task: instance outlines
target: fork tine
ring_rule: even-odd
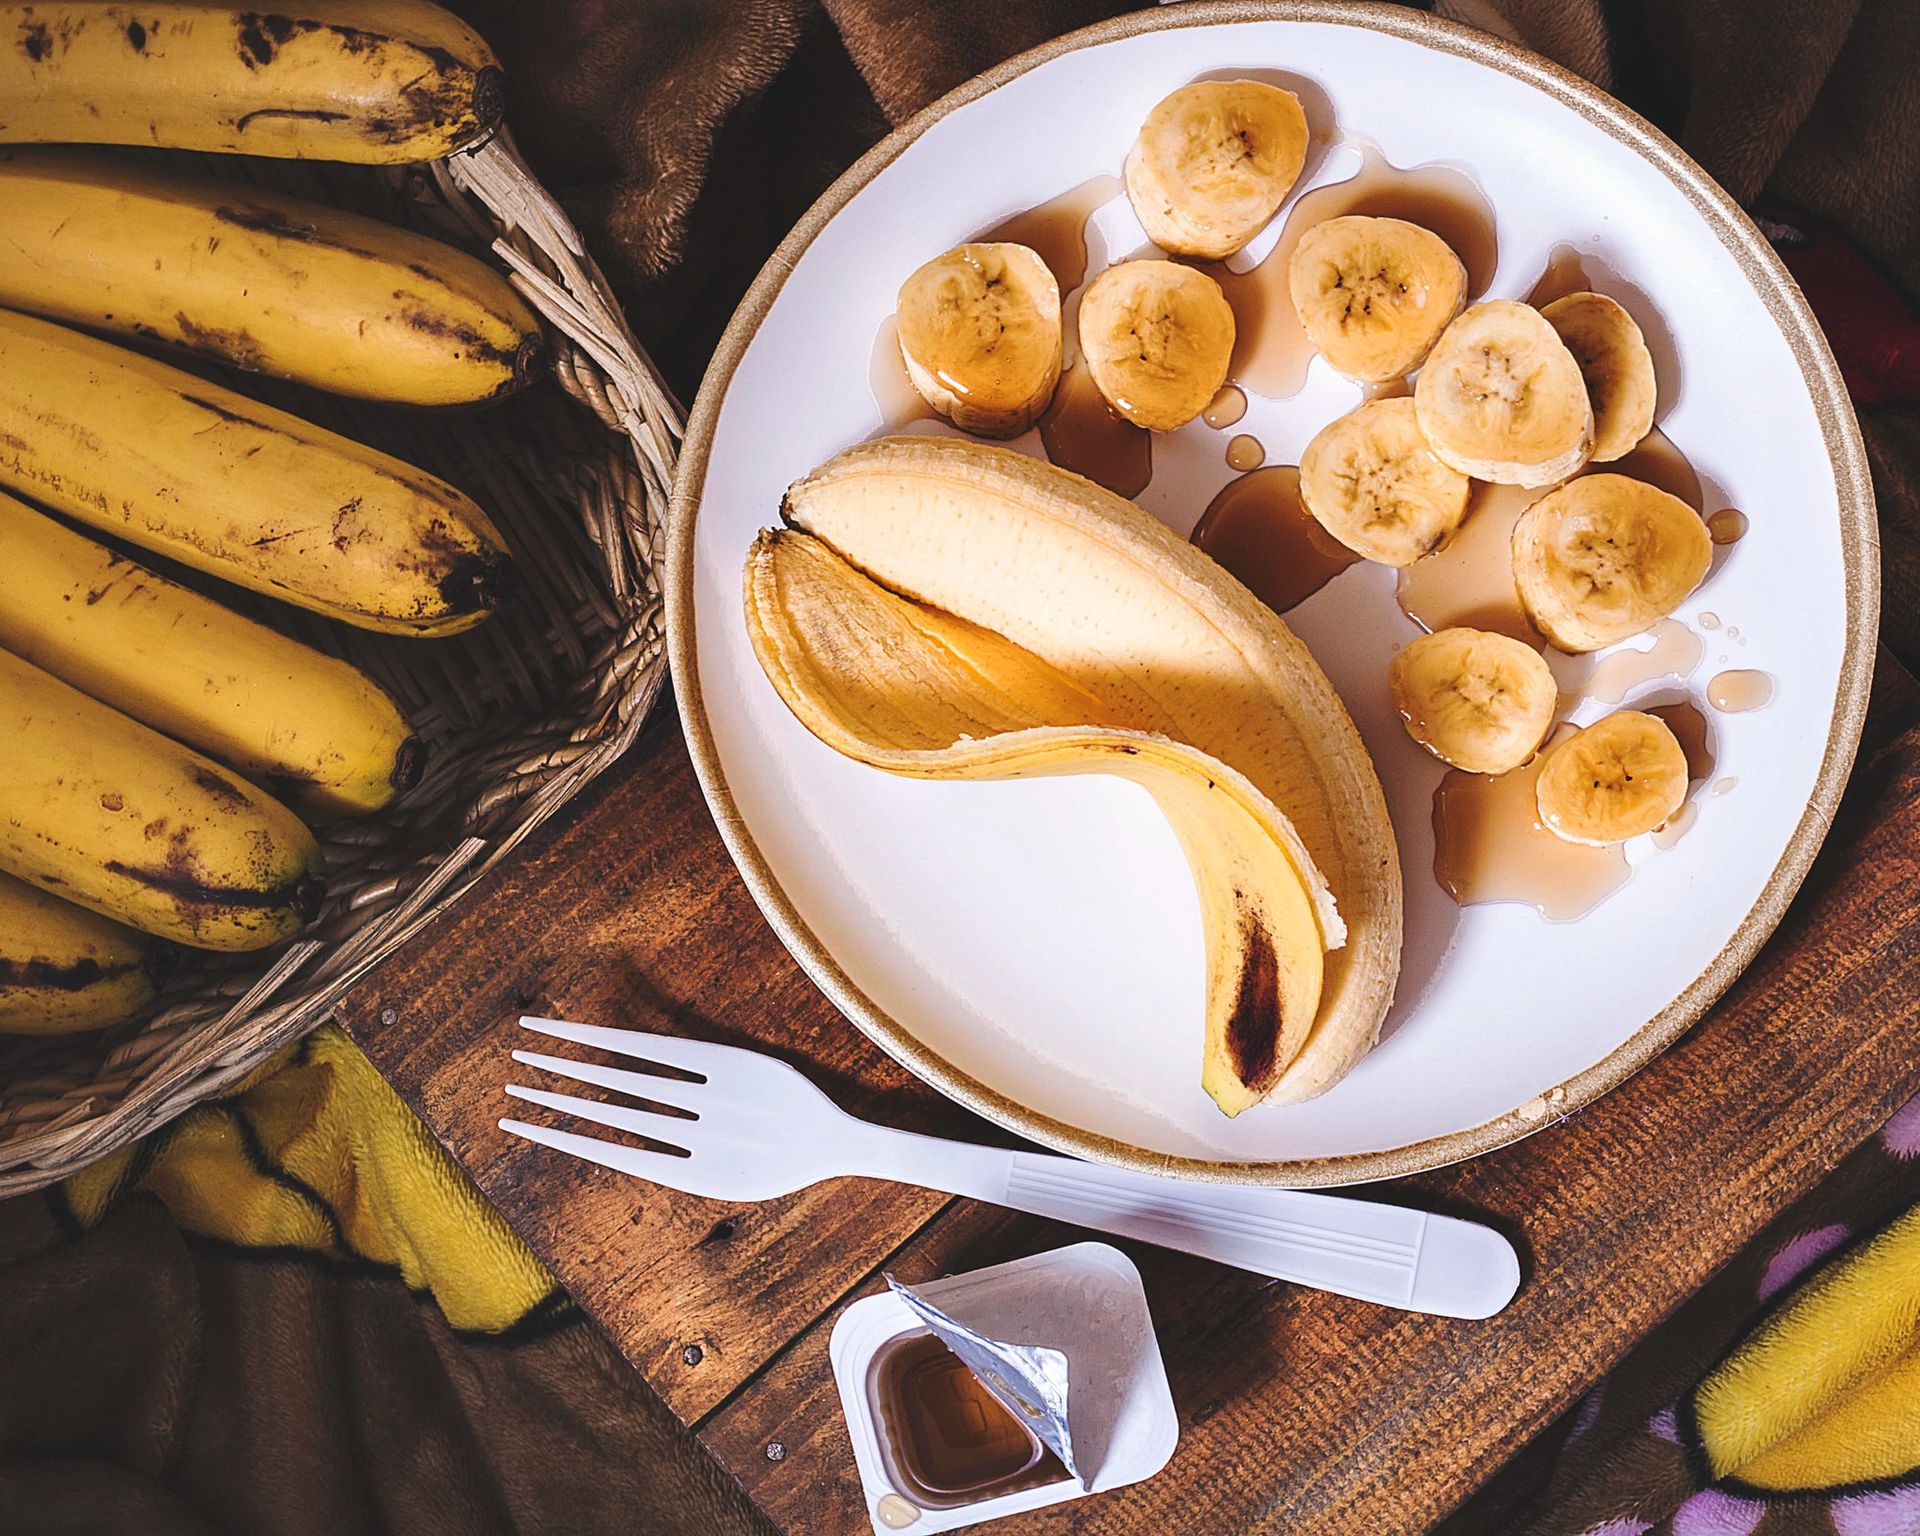
[[[652,1111],[632,1108],[508,1083],[504,1091],[511,1096],[603,1125],[632,1132],[654,1141],[678,1146],[683,1150],[691,1152],[688,1133],[697,1131],[699,1123]]]
[[[705,1076],[724,1060],[716,1055],[734,1048],[648,1032],[578,1024],[534,1016],[523,1016],[519,1022],[524,1029],[623,1055],[653,1061],[672,1068]]]
[[[511,1119],[501,1119],[497,1123],[501,1130],[614,1170],[667,1187],[699,1193],[672,1175],[689,1167],[691,1161],[668,1154],[585,1136]]]
[[[699,1113],[694,1104],[687,1101],[701,1094],[702,1085],[527,1051],[512,1050],[512,1059],[562,1077],[632,1095],[690,1113]]]

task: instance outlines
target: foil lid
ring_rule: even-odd
[[[1011,1413],[1031,1430],[1084,1488],[1091,1488],[1090,1479],[1075,1465],[1068,1411],[1069,1362],[1064,1351],[1040,1345],[1022,1345],[995,1339],[971,1329],[886,1273],[884,1277],[889,1287],[941,1341],[956,1354],[980,1382]]]

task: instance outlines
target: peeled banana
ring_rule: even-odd
[[[1305,231],[1290,258],[1287,275],[1290,296],[1308,339],[1335,370],[1358,381],[1379,383],[1401,378],[1419,366],[1439,336],[1460,311],[1467,291],[1467,272],[1459,257],[1439,236],[1418,225],[1394,218],[1348,215],[1324,221]]]
[[[1690,775],[1684,750],[1665,722],[1649,714],[1630,710],[1614,712],[1556,745],[1546,754],[1536,785],[1536,807],[1541,823],[1566,842],[1597,846],[1620,842],[1660,828],[1684,803]]]
[[[310,0],[287,12],[238,11],[200,0],[159,0],[141,7],[95,0],[4,0],[0,10],[0,141],[131,145],[381,164],[433,160],[467,147],[497,128],[504,106],[503,75],[486,43],[458,17],[424,0]]]
[[[87,327],[165,340],[248,370],[294,379],[338,393],[420,405],[467,404],[507,393],[531,379],[543,350],[538,323],[507,282],[486,264],[444,243],[385,223],[237,184],[160,171],[102,150],[0,147],[0,205],[6,206],[9,238],[0,242],[0,305]]]
[[[0,483],[88,523],[227,580],[365,628],[400,634],[450,634],[480,622],[510,587],[515,571],[499,534],[478,507],[451,485],[401,461],[178,369],[48,322],[0,309]]]
[[[1235,316],[1216,280],[1189,266],[1155,259],[1122,262],[1105,270],[1083,292],[1078,314],[1078,340],[1091,377],[1110,406],[1127,420],[1148,430],[1170,431],[1201,415],[1225,381],[1235,339]]]
[[[280,797],[336,816],[379,810],[418,776],[424,751],[389,696],[349,664],[316,652],[104,547],[0,492],[0,549],[5,552],[6,580],[0,583],[0,647],[120,711],[228,765]]]
[[[1624,456],[1651,430],[1656,406],[1656,379],[1652,358],[1639,326],[1625,309],[1612,299],[1594,292],[1571,293],[1545,306],[1541,312],[1573,355],[1586,385],[1595,422],[1592,461],[1611,462]]]
[[[1574,653],[1596,650],[1641,632],[1673,612],[1706,575],[1712,556],[1711,537],[1703,520],[1683,501],[1648,484],[1612,472],[1583,475],[1531,504],[1515,524],[1511,542],[1516,591],[1530,620],[1557,648]]]
[[[1014,452],[956,438],[908,437],[875,440],[847,450],[788,488],[782,518],[894,595],[1011,642],[1065,682],[1004,687],[1033,714],[1064,713],[1050,725],[1137,732],[1192,749],[1235,769],[1289,822],[1331,897],[1315,909],[1326,944],[1345,944],[1327,954],[1319,1009],[1297,1054],[1282,1060],[1286,1027],[1268,1002],[1247,1011],[1227,1057],[1215,1053],[1204,1079],[1227,1114],[1260,1099],[1287,1103],[1325,1092],[1370,1049],[1389,1005],[1399,962],[1402,911],[1399,860],[1378,779],[1340,700],[1300,640],[1214,562],[1131,503],[1078,476]],[[892,658],[862,650],[871,692],[898,692],[918,685],[896,677]],[[1230,950],[1215,953],[1210,976],[1231,971]],[[1080,694],[1096,700],[1102,714],[1089,721]]]
[[[10,875],[0,875],[0,1035],[60,1035],[119,1023],[153,998],[154,989],[172,964],[174,951],[167,945],[52,896]]]
[[[1307,120],[1297,95],[1254,80],[1195,82],[1168,95],[1149,113],[1125,161],[1124,176],[1130,203],[1150,239],[1164,251],[1221,260],[1239,250],[1268,223],[1300,176],[1309,140]]]
[[[1420,636],[1397,652],[1389,667],[1389,691],[1411,737],[1441,760],[1469,772],[1491,775],[1506,773],[1531,759],[1552,727],[1558,696],[1557,684],[1545,661],[1533,648],[1508,636],[1457,626]]]
[[[896,299],[896,330],[909,379],[930,405],[965,430],[993,437],[1016,437],[1034,424],[1051,399],[1062,367],[1061,301],[1055,276],[1036,252],[1015,242],[963,244],[924,264],[905,280]]]
[[[1535,487],[1563,480],[1584,465],[1593,445],[1594,423],[1586,386],[1574,356],[1538,310],[1514,301],[1496,300],[1473,305],[1446,327],[1422,367],[1413,396],[1420,428],[1436,455],[1462,473],[1481,480]]]
[[[1407,566],[1446,543],[1465,517],[1470,489],[1469,479],[1436,458],[1418,429],[1412,400],[1404,397],[1369,402],[1320,430],[1302,453],[1299,467],[1301,496],[1311,514],[1334,538],[1363,557],[1394,567]]]
[[[197,948],[233,951],[257,949],[286,938],[316,914],[324,892],[320,852],[311,834],[283,806],[222,768],[4,651],[0,653],[0,785],[0,869],[74,903],[159,937]]]

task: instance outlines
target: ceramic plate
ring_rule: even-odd
[[[1730,981],[1777,921],[1826,828],[1850,763],[1868,683],[1877,588],[1870,486],[1854,421],[1828,351],[1798,293],[1746,218],[1658,132],[1570,75],[1494,40],[1397,7],[1188,4],[1121,19],[1023,56],[936,104],[857,164],[803,221],[750,291],[701,390],[686,445],[671,531],[667,621],[680,705],[701,781],[737,863],[784,943],[848,1017],[917,1074],[992,1118],[1063,1151],[1205,1177],[1299,1184],[1355,1182],[1434,1166],[1517,1139],[1617,1084],[1674,1038]],[[1523,904],[1456,905],[1434,881],[1431,805],[1441,768],[1406,739],[1383,687],[1391,651],[1418,632],[1397,607],[1390,570],[1356,564],[1288,615],[1344,697],[1378,765],[1394,820],[1407,892],[1407,942],[1397,1001],[1377,1050],[1322,1099],[1223,1118],[1199,1086],[1203,958],[1197,908],[1180,849],[1145,792],[1106,778],[945,785],[897,779],[836,756],[791,718],[753,661],[741,612],[741,565],[791,479],[884,425],[868,380],[874,340],[903,277],[932,255],[1101,173],[1115,172],[1147,110],[1177,85],[1220,71],[1286,71],[1338,137],[1370,140],[1397,167],[1442,163],[1467,170],[1495,210],[1499,254],[1488,295],[1523,297],[1561,244],[1620,278],[1661,354],[1660,424],[1700,471],[1708,511],[1735,505],[1751,523],[1678,616],[1703,655],[1679,690],[1697,695],[1722,667],[1768,673],[1773,702],[1749,713],[1714,713],[1715,787],[1674,846],[1631,845],[1629,883],[1579,921],[1551,923]],[[1160,440],[1142,506],[1184,534],[1228,478],[1226,434],[1199,422]],[[1282,464],[1360,394],[1316,361],[1293,399],[1253,401],[1243,425]],[[1123,196],[1094,217],[1094,245],[1116,258],[1144,241]],[[1334,144],[1298,192],[1352,174],[1356,151]]]

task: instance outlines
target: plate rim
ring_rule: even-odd
[[[1586,80],[1513,42],[1421,11],[1365,0],[1186,0],[1127,14],[1057,37],[972,78],[897,127],[832,183],[781,242],[746,292],[712,356],[690,414],[668,511],[663,592],[667,649],[679,715],[697,779],[731,858],[775,935],[837,1009],[895,1060],[933,1087],[997,1124],[1060,1152],[1142,1171],[1213,1182],[1307,1188],[1363,1183],[1428,1171],[1496,1150],[1561,1121],[1628,1079],[1686,1032],[1736,979],[1785,915],[1831,825],[1857,751],[1869,692],[1880,605],[1877,513],[1864,443],[1837,362],[1801,291],[1765,238],[1733,198],[1663,132]],[[1758,897],[1721,950],[1679,995],[1601,1059],[1520,1106],[1474,1126],[1377,1151],[1249,1162],[1152,1152],[1032,1110],[955,1067],[859,989],[793,906],[756,844],[732,798],[704,709],[696,655],[693,588],[694,533],[721,404],[743,355],[803,253],[845,205],[937,121],[1044,63],[1073,52],[1150,32],[1264,21],[1334,24],[1378,32],[1490,67],[1533,87],[1641,155],[1684,195],[1750,282],[1800,368],[1834,474],[1840,526],[1847,631],[1833,710],[1819,772],[1805,809]]]

